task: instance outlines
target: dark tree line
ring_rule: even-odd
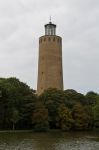
[[[28,129],[32,128],[32,115],[35,103],[36,103],[36,95],[33,93],[36,91],[34,91],[28,86],[24,83],[20,82],[19,80],[15,78],[11,78],[5,79],[1,78],[0,81],[0,129]]]
[[[89,92],[85,95],[81,94],[74,90],[65,90],[63,91],[55,89],[50,89],[46,90],[39,96],[37,96],[35,90],[32,90],[29,86],[15,78],[0,78],[0,128],[1,130],[12,129],[32,129],[36,131],[46,131],[50,129],[60,129],[64,131],[73,130],[91,130],[95,128],[99,128],[99,94],[98,94],[94,92]]]

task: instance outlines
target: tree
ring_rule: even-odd
[[[96,102],[96,104],[94,105],[92,109],[93,109],[94,121],[94,126],[95,128],[99,128],[99,97],[98,95]]]
[[[12,121],[10,120],[13,120],[13,122],[16,126],[17,129],[23,129],[27,128],[28,129],[32,128],[32,115],[33,111],[36,101],[37,97],[33,90],[28,86],[24,83],[19,81],[18,79],[14,78],[6,78],[8,79],[1,78],[0,81],[0,87],[2,91],[2,97],[0,97],[1,108],[0,112],[2,120],[1,123],[2,121],[0,128],[7,129],[11,129],[12,127]],[[17,119],[17,123],[16,121]]]
[[[71,129],[72,127],[73,121],[71,113],[71,111],[63,104],[59,106],[61,107],[58,108],[58,112],[59,118],[60,126],[63,131],[67,131]]]
[[[10,106],[9,103],[8,94],[5,88],[5,86],[4,88],[1,82],[0,83],[0,89],[1,93],[0,100],[0,129],[8,129],[10,126],[10,118],[9,120],[11,112],[10,110]]]
[[[12,129],[15,130],[15,126],[17,122],[21,119],[19,114],[18,110],[17,110],[14,108],[13,108],[11,120],[12,124]]]
[[[50,89],[45,90],[44,93],[43,93],[39,96],[39,100],[43,103],[48,110],[49,121],[50,127],[51,128],[60,128],[56,125],[59,125],[57,123],[58,119],[57,121],[58,111],[58,107],[62,104],[63,104],[65,100],[65,96],[63,91],[55,89],[50,88]]]
[[[79,93],[76,91],[72,89],[67,89],[69,90],[65,90],[64,92],[66,99],[65,100],[66,106],[69,106],[67,107],[72,108],[75,104],[75,103],[79,102],[83,105],[86,105],[87,103],[87,102],[84,95],[80,93]]]
[[[32,120],[33,126],[34,131],[40,131],[38,132],[47,131],[49,129],[48,116],[48,110],[49,109],[45,108],[45,106],[40,103],[39,102],[36,106],[36,107],[33,113],[33,119],[32,117],[33,122]]]
[[[74,121],[74,129],[79,130],[84,130],[88,129],[89,119],[89,117],[86,111],[85,110],[84,105],[83,107],[80,103],[76,103],[73,108],[72,114]]]
[[[98,94],[92,91],[88,92],[85,96],[85,97],[89,105],[94,105],[96,103]]]

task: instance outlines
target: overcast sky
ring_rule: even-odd
[[[74,89],[80,92],[87,93],[85,92],[92,91],[99,92],[99,0],[0,0],[0,77],[17,77],[22,81],[26,83],[34,89],[36,89],[37,81],[38,54],[38,38],[44,34],[44,24],[49,23],[49,16],[52,15],[52,22],[57,24],[57,34],[63,38],[63,61],[64,83],[64,89]]]

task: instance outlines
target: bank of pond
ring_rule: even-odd
[[[20,81],[16,78],[0,78],[0,130],[31,130],[39,132],[45,131],[49,131],[51,129],[57,129],[63,131],[79,131],[94,130],[99,129],[99,94],[92,91],[91,91],[84,95],[72,89],[65,90],[63,91],[51,88],[44,91],[41,95],[37,95],[35,90],[31,89],[28,85]]]

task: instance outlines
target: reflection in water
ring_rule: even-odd
[[[87,132],[81,133],[83,132],[68,132],[64,133],[57,131],[58,132],[40,133],[23,132],[9,133],[0,133],[0,150],[99,150],[99,134],[94,132]]]

